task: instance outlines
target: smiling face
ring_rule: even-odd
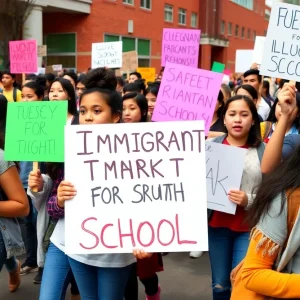
[[[134,99],[128,99],[124,101],[123,102],[123,107],[122,118],[124,123],[133,123],[140,122],[142,117],[141,111],[139,107]]]
[[[247,137],[251,128],[254,123],[253,117],[249,107],[246,101],[241,99],[242,100],[236,100],[230,103],[224,117],[224,123],[228,131],[228,135],[236,139],[241,139]]]
[[[51,101],[68,100],[69,98],[68,94],[66,92],[63,88],[60,82],[57,81],[52,84],[52,85],[49,92],[49,100]]]
[[[22,95],[21,93],[22,100],[23,102],[34,101],[38,101],[42,99],[39,99],[34,90],[25,86],[22,89]]]

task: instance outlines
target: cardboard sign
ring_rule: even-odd
[[[250,69],[252,64],[253,54],[253,50],[236,50],[236,55],[235,68],[235,72],[238,73],[243,73]]]
[[[194,67],[198,67],[198,62],[201,30],[181,29],[176,29],[166,28],[163,30],[162,53],[162,58],[161,65],[165,66],[167,62],[189,66]]]
[[[165,69],[158,95],[152,118],[154,122],[161,121],[190,120],[204,120],[206,133],[209,131],[210,126],[216,103],[223,77],[223,74],[175,64],[168,63]]]
[[[122,66],[121,70],[125,72],[132,71],[136,70],[138,67],[138,55],[136,51],[131,51],[127,52],[124,52],[122,58],[123,56]]]
[[[260,74],[272,77],[286,79],[294,81],[299,81],[300,71],[300,52],[299,48],[300,38],[300,25],[299,6],[276,2],[273,4],[265,44],[262,63],[260,69]]]
[[[56,71],[57,72],[62,70],[63,68],[64,67],[60,64],[58,65],[52,65],[53,72],[54,71]]]
[[[38,69],[37,56],[37,40],[22,40],[18,41],[9,41],[10,59],[10,72],[14,74],[23,74],[36,73]]]
[[[212,142],[206,142],[206,174],[207,194],[208,208],[214,210],[231,214],[235,214],[237,205],[228,199],[228,192],[231,190],[240,190],[241,182],[247,149],[239,148]]]
[[[92,69],[101,67],[116,68],[121,68],[122,66],[122,41],[118,41],[120,42],[115,42],[93,43],[92,46]]]
[[[156,69],[154,68],[137,68],[137,72],[139,72],[142,76],[143,79],[145,79],[146,83],[150,82],[154,82],[156,77]]]
[[[42,46],[38,46],[38,57],[43,57],[47,56],[47,45],[40,45]]]
[[[212,69],[211,71],[219,73],[223,73],[225,69],[225,64],[220,63],[215,61],[214,63],[213,61]]]
[[[66,125],[67,111],[67,101],[39,101],[35,102],[8,102],[8,113],[6,127],[5,152],[5,160],[10,161],[28,161],[51,162],[64,162],[64,126]]]
[[[254,47],[252,63],[257,63],[255,64],[261,65],[262,61],[263,54],[265,42],[265,37],[263,36],[256,36],[255,44]]]
[[[131,253],[134,248],[143,249],[147,252],[155,252],[204,251],[208,249],[207,230],[207,208],[206,193],[204,125],[202,121],[195,122],[139,123],[65,126],[66,145],[65,178],[76,187],[77,193],[73,200],[66,201],[65,220],[66,254],[118,253]],[[194,175],[190,176],[193,169]]]

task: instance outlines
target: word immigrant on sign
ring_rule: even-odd
[[[196,120],[204,120],[206,133],[208,132],[211,122],[223,76],[223,74],[175,64],[167,63],[153,114],[152,119],[154,121]]]
[[[6,127],[5,154],[5,159],[9,161],[39,161],[43,162],[47,161],[52,162],[64,162],[64,127],[66,123],[67,113],[67,101],[52,101],[50,102],[30,102],[8,103],[8,115]]]
[[[198,63],[200,40],[201,30],[180,29],[176,29],[166,28],[163,31],[162,54],[162,66],[165,66],[167,62],[189,66],[197,68]]]
[[[192,121],[190,122],[144,123],[137,124],[107,125],[66,126],[65,131],[66,138],[65,143],[66,154],[65,169],[65,178],[76,187],[77,193],[74,199],[66,202],[66,250],[68,254],[97,253],[130,253],[135,248],[144,248],[147,252],[207,250],[207,227],[205,169],[205,138],[203,121]],[[189,176],[191,170],[197,170],[195,176]],[[76,231],[76,235],[70,233]]]
[[[118,68],[122,67],[122,41],[117,42],[94,43],[92,45],[92,68],[105,67],[114,68]]]
[[[9,41],[10,59],[10,69],[11,73],[15,74],[19,74],[26,73],[24,74],[32,73],[36,73],[38,70],[38,65],[37,60],[38,62],[37,49],[37,40],[22,40],[20,41]]]
[[[212,142],[206,142],[206,169],[207,191],[208,208],[214,210],[231,214],[235,214],[237,205],[228,199],[228,191],[232,189],[239,190],[240,188],[244,165],[247,149],[239,148]]]
[[[300,11],[298,5],[291,5],[283,3],[275,3],[272,7],[272,11],[265,43],[263,58],[260,70],[260,74],[264,75],[297,81],[299,81],[300,71],[300,35],[299,31],[300,27]]]

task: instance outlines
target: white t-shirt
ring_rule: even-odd
[[[271,109],[270,108],[270,107],[266,101],[261,97],[261,101],[257,108],[257,110],[258,114],[262,117],[263,121],[267,121],[266,120],[268,117]]]

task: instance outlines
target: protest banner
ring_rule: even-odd
[[[121,68],[122,66],[122,41],[118,41],[120,42],[115,42],[93,43],[92,46],[92,69],[101,67],[116,68]]]
[[[260,74],[272,77],[299,81],[300,71],[300,48],[299,44],[300,38],[300,29],[299,6],[276,2],[273,4],[264,48],[262,63],[260,69]]]
[[[235,72],[238,73],[243,73],[250,69],[252,64],[253,54],[253,50],[236,50],[236,55],[235,68]]]
[[[10,61],[10,72],[14,74],[21,74],[36,73],[38,69],[37,45],[37,40],[22,40],[18,41],[9,41]]]
[[[176,29],[166,28],[163,30],[162,53],[162,58],[161,65],[165,66],[167,62],[179,64],[198,68],[198,62],[201,30],[185,29]]]
[[[6,127],[5,152],[5,160],[12,161],[28,161],[51,162],[64,162],[64,126],[66,125],[67,111],[67,101],[39,101],[35,102],[8,102],[8,111]]]
[[[47,45],[42,45],[38,46],[38,57],[46,57],[47,55]]]
[[[223,74],[176,64],[167,63],[162,80],[152,118],[152,121],[164,121],[187,120],[204,120],[206,133],[209,131],[210,126],[222,80],[223,78]]]
[[[58,65],[52,65],[52,68],[54,72],[57,72],[62,70],[63,68],[64,67],[60,64],[56,64]]]
[[[42,74],[46,74],[46,68],[40,68],[39,66],[38,71],[39,72],[35,73],[37,75]]]
[[[154,68],[137,68],[137,72],[139,72],[142,76],[143,80],[144,78],[146,83],[150,82],[154,82],[155,81],[156,73],[156,69]]]
[[[65,222],[66,254],[121,253],[131,253],[134,248],[143,249],[147,252],[207,251],[208,247],[207,234],[207,208],[205,176],[205,138],[203,121],[187,122],[147,123],[106,124],[65,127],[65,147],[66,151],[65,178],[75,186],[77,193],[74,199],[65,202]]]
[[[228,192],[231,190],[240,190],[240,186],[241,182],[247,149],[239,148],[212,142],[206,142],[206,175],[208,208],[214,210],[231,214],[235,214],[237,205],[228,199]]]
[[[212,66],[212,70],[211,71],[219,73],[223,73],[225,69],[225,64],[223,64],[219,62],[214,61]]]
[[[124,72],[128,73],[130,71],[135,71],[138,67],[138,55],[136,51],[130,51],[128,52],[124,52],[122,55],[122,60],[123,58],[121,70]]]
[[[265,41],[265,37],[263,36],[256,36],[254,48],[253,54],[252,63],[257,63],[255,64],[261,65],[262,61],[263,54]]]

